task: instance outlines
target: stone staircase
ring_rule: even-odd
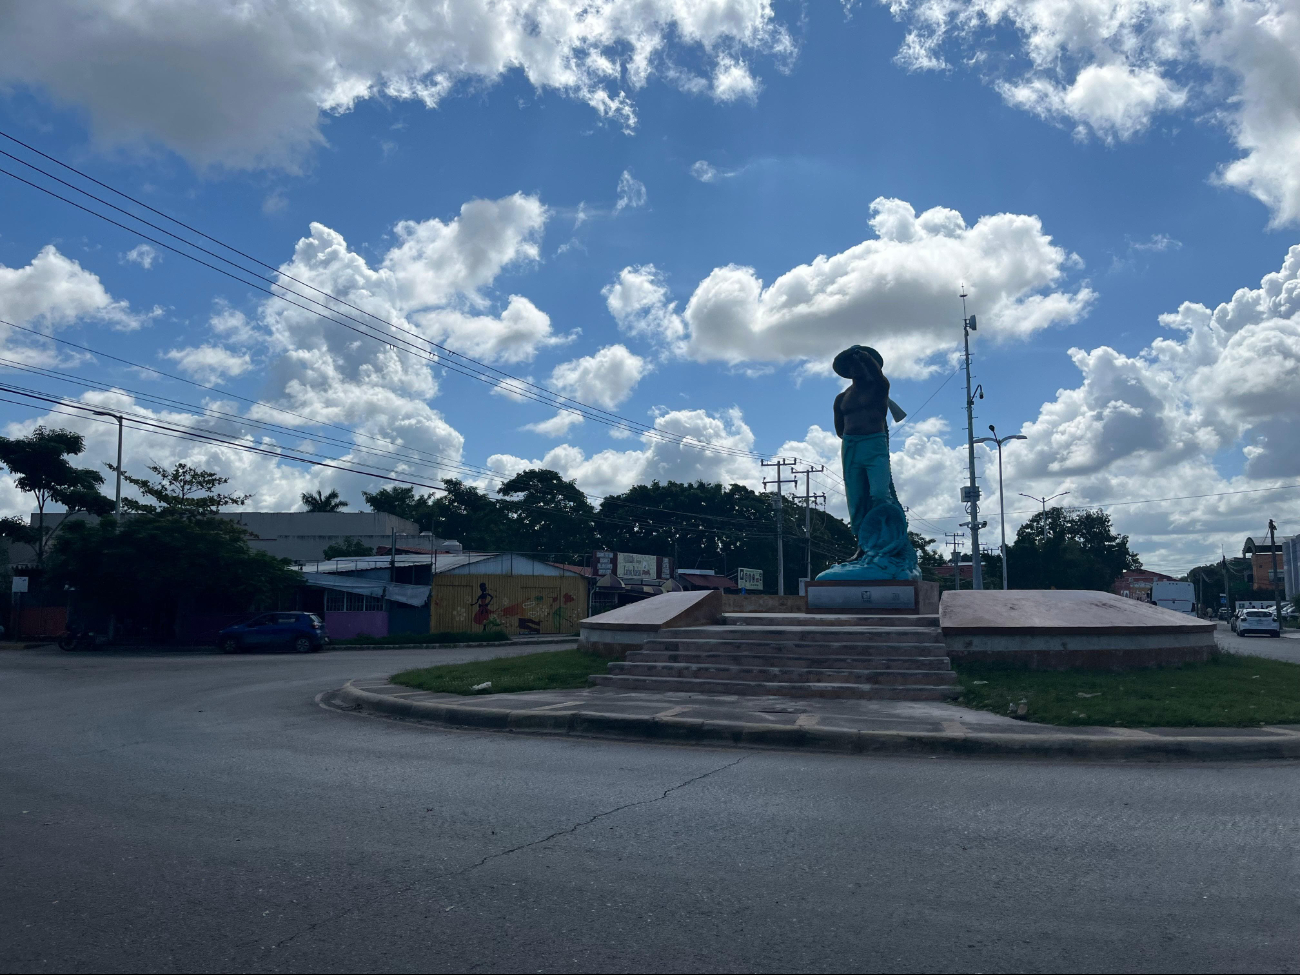
[[[591,676],[592,685],[628,690],[799,697],[911,700],[946,700],[959,693],[946,651],[937,615],[887,616],[740,613],[723,615],[721,624],[661,630],[638,650],[628,651],[626,661],[610,663],[607,674]]]

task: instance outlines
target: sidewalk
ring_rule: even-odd
[[[936,702],[839,700],[643,692],[590,688],[468,697],[419,691],[389,683],[385,676],[357,679],[321,698],[323,704],[341,710],[370,712],[392,718],[464,728],[662,742],[778,748],[841,753],[918,753],[1148,761],[1300,759],[1300,727],[1143,729],[1111,728],[1057,728]]]

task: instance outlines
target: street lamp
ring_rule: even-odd
[[[1041,503],[1043,512],[1043,516],[1040,545],[1045,543],[1045,533],[1046,523],[1045,512],[1047,502],[1067,495],[1072,492],[1066,491],[1053,496],[1042,498],[1022,493],[1019,495]]]
[[[111,417],[116,419],[119,429],[118,433],[115,496],[115,517],[120,523],[121,511],[121,497],[123,426],[123,415],[95,410],[93,415]]]
[[[989,429],[993,435],[992,437],[983,437],[976,439],[973,443],[983,443],[992,442],[996,444],[998,451],[1000,522],[1001,534],[1001,547],[1003,582],[1004,591],[1009,589],[1008,574],[1008,557],[1005,533],[1005,511],[1003,487],[1002,449],[1004,443],[1014,440],[1027,440],[1026,436],[1017,434],[998,438],[994,425],[990,424]]]

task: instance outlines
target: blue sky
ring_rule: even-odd
[[[437,368],[379,362],[381,349],[164,251],[143,262],[132,236],[5,177],[0,196],[0,317],[248,397],[504,475],[538,462],[556,468],[596,497],[654,477],[759,481],[757,459],[735,453],[790,454],[836,467],[828,358],[853,340],[881,346],[899,403],[915,412],[954,369],[964,282],[982,323],[973,347],[984,392],[979,420],[1031,438],[1008,460],[1008,493],[1070,493],[1079,505],[1203,494],[1217,497],[1110,509],[1151,566],[1182,571],[1276,518],[1286,534],[1300,521],[1297,491],[1261,491],[1300,480],[1294,413],[1300,386],[1300,303],[1292,299],[1300,252],[1288,263],[1300,209],[1300,97],[1284,80],[1300,61],[1294,4],[1240,3],[1188,32],[1188,2],[1166,0],[1146,19],[1116,0],[1107,32],[1078,28],[1064,6],[1027,0],[1009,17],[980,2],[948,6],[814,5],[713,0],[695,6],[700,18],[634,20],[632,5],[594,4],[604,20],[549,34],[503,5],[493,61],[458,24],[432,23],[404,38],[378,3],[375,23],[359,27],[294,17],[239,21],[224,4],[175,4],[167,16],[143,0],[118,10],[19,3],[0,16],[1,129],[277,267],[320,225],[313,251],[290,271],[337,295],[383,264],[389,271],[346,297],[504,370],[630,418],[732,447],[729,454],[616,437],[596,422],[536,429],[554,413]],[[955,528],[964,451],[961,384],[954,378],[893,439],[900,495],[929,534]],[[188,458],[229,472],[260,508],[291,508],[300,490],[337,486],[355,505],[367,480],[154,436],[132,433],[127,468]],[[195,404],[218,395],[26,337],[3,355]],[[52,378],[15,373],[7,381],[93,402],[156,410],[126,394],[91,393]],[[281,446],[352,457],[307,422]],[[112,437],[89,421],[52,418],[87,432],[95,459],[107,459]],[[0,403],[13,434],[42,418],[40,409]],[[628,39],[658,31],[641,77]],[[389,470],[428,480],[437,472],[386,459]],[[6,483],[0,501],[15,513],[30,506]],[[619,63],[603,75],[592,54]],[[828,475],[832,511],[843,501]]]

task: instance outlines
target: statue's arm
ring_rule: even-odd
[[[837,436],[843,439],[844,431],[844,416],[841,404],[845,393],[841,392],[834,400],[834,428]]]
[[[888,394],[890,383],[880,366],[873,357],[864,354],[860,356],[859,360],[867,371],[871,380],[876,384],[877,388],[884,391],[885,395]]]

